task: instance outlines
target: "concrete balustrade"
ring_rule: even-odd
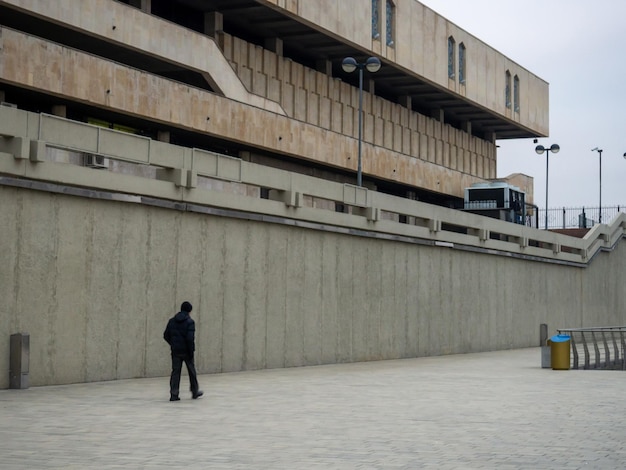
[[[270,199],[284,201],[285,209],[261,200],[254,210],[277,216],[286,216],[318,222],[331,219],[333,224],[368,230],[442,241],[481,248],[575,263],[585,263],[601,249],[611,249],[623,234],[623,214],[609,225],[596,225],[584,239],[570,237],[380,193],[361,187],[324,180],[252,163],[237,158],[197,149],[186,148],[127,133],[69,120],[55,116],[31,113],[5,106],[0,108],[0,135],[5,136],[0,143],[0,151],[13,155],[15,160],[30,159],[30,164],[18,165],[6,158],[0,162],[6,173],[69,184],[98,187],[106,190],[143,193],[150,196],[196,203],[214,204],[218,200],[230,209],[249,210],[249,196],[203,193],[216,191],[196,188],[199,176],[228,181],[271,190]],[[127,174],[94,172],[87,168],[45,162],[45,147],[63,148],[145,166],[157,166],[156,181]],[[324,213],[323,209],[316,211],[319,215],[305,216],[303,211],[297,212],[287,209],[304,207],[305,196],[333,201],[352,207],[352,217]],[[412,224],[401,224],[392,220],[381,220],[381,213],[410,216]],[[462,232],[446,230],[447,225],[454,226]],[[29,140],[28,134],[35,136],[37,140]]]

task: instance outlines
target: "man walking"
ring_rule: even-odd
[[[170,401],[179,401],[179,388],[183,361],[187,367],[190,383],[190,388],[193,400],[203,396],[203,391],[199,390],[199,386],[194,363],[195,341],[195,321],[189,316],[192,309],[192,305],[186,301],[181,304],[181,311],[169,320],[163,336],[171,348],[172,368],[170,383]]]

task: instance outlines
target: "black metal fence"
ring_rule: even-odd
[[[595,224],[600,223],[600,208],[586,207],[568,208],[564,207],[562,208],[553,208],[547,210],[548,219],[547,224],[547,229],[591,228]],[[541,229],[545,228],[546,209],[540,209],[535,206],[527,206],[527,210],[526,225]],[[602,207],[601,216],[601,222],[606,225],[621,212],[626,212],[626,206],[619,206]]]

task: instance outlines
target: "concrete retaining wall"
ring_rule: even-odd
[[[161,337],[165,324],[184,299],[192,301],[198,330],[198,370],[206,373],[469,352],[538,345],[539,324],[546,323],[553,329],[626,324],[626,243],[626,213],[605,225],[597,225],[582,239],[557,234],[268,167],[197,149],[185,148],[61,118],[0,106],[0,389],[9,385],[9,345],[11,333],[30,333],[30,384],[43,385],[169,374],[169,349]],[[84,155],[100,155],[108,160],[105,170],[90,167]]]
[[[161,336],[166,322],[183,300],[191,300],[197,325],[197,365],[201,373],[397,358],[503,349],[538,345],[539,323],[548,323],[551,328],[624,324],[626,319],[626,278],[622,275],[626,259],[626,245],[620,242],[612,252],[600,252],[586,268],[450,249],[249,220],[0,186],[0,261],[0,352],[0,388],[8,388],[9,336],[18,331],[31,333],[30,378],[32,386],[169,374],[169,351]]]

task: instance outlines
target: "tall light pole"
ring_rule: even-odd
[[[551,152],[554,154],[559,152],[560,148],[558,144],[552,144],[548,149],[542,145],[538,145],[535,149],[536,153],[540,155],[546,152],[546,189],[545,206],[546,204],[545,213],[545,230],[549,229],[548,228],[548,189],[549,153]]]
[[[351,73],[358,69],[359,73],[359,100],[358,123],[358,158],[357,181],[358,187],[362,186],[362,117],[363,74],[364,69],[371,73],[377,72],[381,67],[381,63],[379,59],[375,57],[370,57],[363,63],[359,63],[352,57],[348,57],[342,60],[342,68],[344,72]]]
[[[599,155],[599,216],[598,221],[601,225],[602,221],[602,154],[603,150],[597,147],[591,150],[592,151],[597,151]]]

